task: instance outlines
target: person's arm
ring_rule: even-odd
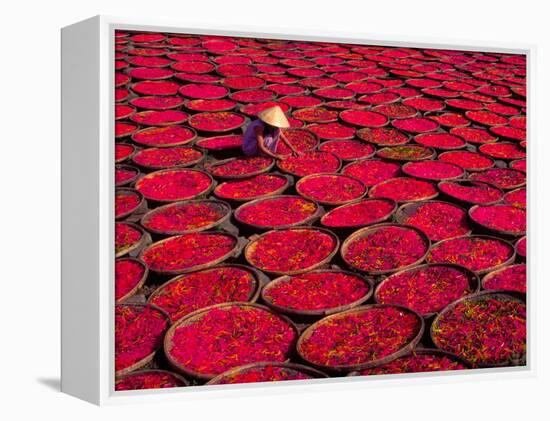
[[[290,149],[293,153],[295,155],[301,155],[301,152],[296,149],[284,134],[281,130],[280,134],[280,138]]]
[[[268,149],[265,145],[265,141],[263,135],[263,131],[261,128],[257,127],[255,131],[256,137],[258,144],[259,149],[265,154],[272,157],[276,159],[280,159],[281,157],[277,155]]]

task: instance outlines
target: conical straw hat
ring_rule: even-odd
[[[264,122],[272,126],[280,128],[287,128],[291,126],[283,111],[279,106],[273,106],[262,111],[258,114],[258,118]]]

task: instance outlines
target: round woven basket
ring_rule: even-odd
[[[279,188],[273,191],[266,194],[255,196],[246,197],[240,198],[228,198],[221,195],[220,191],[224,183],[217,185],[213,192],[215,196],[223,200],[230,202],[246,202],[258,199],[279,195],[285,192],[293,183],[293,177],[289,175],[284,174],[274,173],[274,174],[282,177],[287,180],[285,184]]]
[[[338,269],[320,269],[307,272],[307,274],[322,273],[340,273],[360,278],[367,284],[369,288],[367,293],[359,299],[347,304],[336,307],[320,309],[318,310],[299,310],[274,304],[266,295],[269,290],[281,283],[287,282],[292,277],[287,275],[277,278],[265,285],[261,293],[262,300],[270,307],[279,312],[290,315],[305,316],[325,316],[348,310],[358,306],[364,303],[370,299],[374,290],[374,284],[371,279],[362,275],[356,273]]]
[[[498,187],[485,182],[465,179],[451,180],[452,183],[457,183],[461,185],[471,186],[477,184],[485,185],[497,190],[501,193],[499,199],[494,201],[490,202],[483,203],[483,205],[489,205],[496,204],[501,202],[504,195],[503,191]],[[437,187],[442,197],[446,201],[456,203],[465,206],[469,207],[476,204],[476,203],[471,202],[459,199],[455,197],[449,195],[444,192],[441,187],[444,183],[450,182],[446,180],[438,183]]]
[[[140,186],[146,179],[153,178],[159,174],[171,172],[180,170],[181,171],[191,171],[195,172],[200,173],[208,177],[210,181],[209,185],[203,190],[189,197],[174,200],[172,199],[149,198],[144,195],[147,200],[156,203],[171,203],[184,200],[198,199],[207,195],[215,188],[216,184],[214,180],[210,174],[204,171],[196,169],[179,169],[168,169],[152,172],[142,177],[136,182],[135,187],[138,192]]]
[[[180,235],[208,230],[218,226],[229,220],[231,213],[231,208],[229,204],[223,201],[214,199],[200,199],[196,200],[186,200],[172,203],[158,207],[146,213],[141,219],[140,224],[152,233],[162,235]],[[177,208],[192,203],[197,203],[212,204],[224,209],[225,215],[219,219],[207,225],[192,229],[186,230],[160,230],[153,228],[155,227],[148,226],[148,221],[157,214],[169,209]]]
[[[513,252],[511,256],[507,260],[500,264],[478,271],[474,271],[478,276],[490,272],[497,270],[512,263],[515,258],[515,248],[510,242],[505,240],[501,238],[496,237],[487,235],[476,235],[474,236],[466,236],[456,237],[448,239],[442,240],[431,245],[430,251],[437,246],[442,243],[454,240],[458,238],[481,238],[494,240],[505,243],[507,245],[508,245]]]
[[[292,321],[288,318],[275,312],[267,307],[257,304],[237,302],[231,302],[229,303],[219,304],[201,309],[187,315],[172,325],[166,334],[164,340],[164,352],[170,365],[183,374],[191,377],[203,380],[210,380],[217,376],[217,374],[209,373],[201,373],[188,368],[183,364],[174,359],[170,353],[170,352],[174,345],[173,342],[173,337],[178,327],[184,326],[198,319],[210,310],[229,307],[251,307],[269,312],[274,315],[283,320],[291,327],[294,332],[296,337],[298,337],[299,331]]]
[[[119,377],[127,374],[137,370],[143,367],[152,361],[159,349],[161,349],[160,347],[155,350],[140,360],[133,364],[123,369],[119,370],[115,372],[115,377]],[[146,307],[151,307],[163,314],[168,321],[168,325],[170,326],[170,321],[168,315],[161,309],[153,305],[147,304],[117,304],[117,306],[130,306],[137,307],[135,306]]]
[[[145,207],[145,200],[142,194],[135,189],[127,188],[117,188],[115,191],[115,197],[117,193],[124,193],[133,194],[137,195],[139,199],[139,203],[133,208],[117,216],[116,215],[116,220],[121,220],[131,215],[136,212],[138,212]]]
[[[525,235],[527,231],[519,231],[501,230],[489,227],[475,220],[472,216],[473,212],[479,208],[480,208],[480,205],[476,205],[471,207],[468,211],[468,215],[470,220],[474,225],[483,230],[488,231],[497,235],[504,236],[508,238],[513,237],[521,237]],[[506,204],[495,204],[489,206],[513,206]]]
[[[117,259],[117,261],[124,260],[133,261],[139,264],[144,268],[144,272],[137,284],[128,292],[123,296],[117,299],[116,304],[124,302],[127,299],[135,295],[141,288],[144,284],[148,276],[149,272],[148,265],[136,258],[128,257],[126,258]]]
[[[453,203],[443,201],[435,200],[426,200],[426,201],[406,203],[400,206],[395,213],[394,216],[395,221],[399,224],[406,224],[406,219],[412,215],[422,206],[429,204],[436,203],[452,206],[465,213],[466,213],[466,210],[460,206]],[[471,229],[461,235],[469,235],[473,232]]]
[[[254,278],[255,282],[255,286],[253,291],[249,298],[246,302],[250,303],[254,303],[258,300],[262,288],[269,282],[269,278],[262,272],[250,266],[238,264],[221,264],[213,267],[194,272],[192,273],[205,272],[221,268],[234,268],[243,270],[249,272]],[[147,301],[149,304],[153,301],[155,297],[161,294],[166,287],[180,280],[181,278],[190,275],[187,273],[175,277],[164,283],[150,295]]]
[[[468,277],[468,282],[471,293],[477,293],[480,289],[480,279],[474,272],[462,266],[448,263],[438,263],[434,264],[424,264],[396,272],[383,280],[378,284],[374,293],[374,298],[375,302],[381,304],[379,297],[379,292],[383,286],[392,281],[392,278],[408,272],[414,272],[424,268],[437,266],[457,269],[463,273]],[[421,314],[426,320],[437,314],[437,312],[430,312],[432,313]]]
[[[331,231],[323,228],[301,227],[294,227],[294,229],[307,230],[312,230],[325,233],[331,236],[335,243],[334,249],[328,256],[316,263],[306,268],[290,271],[271,270],[259,268],[261,270],[266,273],[276,275],[295,275],[307,272],[311,270],[316,269],[330,262],[330,261],[337,252],[340,244],[338,237]],[[251,258],[252,249],[255,243],[265,236],[271,233],[279,230],[271,230],[273,231],[268,231],[260,235],[252,235],[249,242],[244,249],[244,256],[251,266],[256,267],[252,261]]]
[[[416,266],[423,261],[424,261],[430,250],[431,243],[427,235],[417,228],[409,225],[389,223],[383,223],[366,227],[359,230],[350,235],[342,244],[340,252],[342,258],[346,263],[348,265],[358,271],[372,275],[382,275],[404,270]],[[422,257],[411,263],[400,267],[384,270],[366,270],[357,268],[347,260],[345,256],[351,243],[356,240],[369,235],[384,227],[399,227],[414,230],[424,241],[426,245],[426,250]]]
[[[302,359],[316,367],[332,372],[347,372],[360,370],[373,367],[384,364],[411,352],[419,342],[424,332],[425,323],[423,318],[415,312],[405,307],[400,306],[376,304],[370,304],[328,316],[313,324],[304,330],[297,341],[296,348],[299,355]],[[342,366],[330,366],[317,364],[309,361],[302,348],[304,341],[310,337],[318,326],[328,321],[343,317],[352,314],[356,314],[367,311],[373,308],[382,308],[385,307],[391,307],[398,308],[403,312],[415,315],[418,320],[420,328],[414,338],[399,350],[387,356],[370,361],[358,364]]]
[[[273,168],[275,164],[275,160],[272,159],[270,164],[267,166],[258,170],[244,174],[234,175],[215,175],[212,173],[212,169],[218,166],[225,165],[223,164],[229,163],[238,159],[239,158],[230,158],[218,161],[206,165],[205,168],[211,176],[220,179],[240,179],[249,178],[261,174],[268,172]]]
[[[360,180],[352,176],[344,174],[336,173],[320,173],[308,175],[302,178],[297,182],[295,187],[298,194],[306,199],[317,202],[317,203],[330,206],[337,206],[355,202],[361,200],[367,194],[368,190]],[[337,177],[346,178],[354,182],[363,187],[363,191],[361,195],[358,196],[351,199],[334,201],[317,199],[307,195],[307,194],[302,191],[302,186],[306,183],[316,178],[324,177],[329,176]]]
[[[234,218],[240,223],[257,230],[263,231],[275,229],[282,229],[294,227],[300,225],[307,225],[312,223],[320,217],[324,213],[324,209],[316,203],[312,201],[311,203],[315,206],[315,210],[312,214],[301,220],[287,225],[267,226],[259,225],[243,221],[239,214],[246,208],[268,200],[275,200],[283,198],[293,198],[307,200],[295,195],[271,195],[269,196],[249,201],[239,206],[234,212]]]
[[[150,267],[150,271],[165,275],[177,275],[200,270],[212,267],[230,258],[239,256],[243,248],[248,241],[242,237],[238,237],[232,233],[226,232],[222,234],[235,238],[235,245],[232,250],[222,256],[205,263],[178,269],[169,270],[167,269],[155,269]],[[143,249],[140,254],[140,259],[143,260],[143,257],[146,251],[151,247],[157,246],[173,239],[178,236],[172,236],[174,237],[169,237],[151,244],[149,247]]]
[[[336,208],[332,209],[321,217],[320,224],[325,227],[337,231],[345,231],[354,230],[362,228],[366,226],[374,225],[382,223],[390,219],[394,214],[397,209],[397,203],[391,199],[381,198],[369,198],[342,205]],[[393,209],[387,215],[371,221],[367,224],[353,225],[338,227],[329,226],[325,224],[326,219],[332,214],[330,213],[352,206],[356,205],[360,202],[367,202],[370,201],[380,201],[391,202],[393,205]]]
[[[440,320],[445,314],[453,309],[457,305],[465,301],[470,300],[478,301],[484,299],[485,297],[502,298],[511,298],[520,302],[525,303],[525,297],[520,294],[503,291],[482,291],[480,292],[463,297],[453,302],[437,315],[430,328],[430,336],[434,344],[438,349],[445,350],[438,341],[435,330]],[[526,354],[520,360],[512,362],[505,362],[501,364],[493,364],[479,363],[475,364],[471,363],[474,368],[483,368],[516,365],[525,365],[526,361]]]
[[[139,253],[141,249],[151,241],[151,237],[149,233],[148,233],[140,226],[136,224],[128,222],[123,223],[129,225],[133,228],[141,232],[141,238],[135,243],[123,249],[115,254],[115,258],[124,257],[122,256],[129,255],[134,257]]]

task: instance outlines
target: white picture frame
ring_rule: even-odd
[[[62,368],[61,391],[98,405],[128,403],[139,401],[152,402],[252,395],[323,391],[346,388],[391,386],[406,383],[436,384],[454,382],[473,382],[487,378],[521,378],[534,376],[536,364],[534,340],[528,335],[527,365],[522,367],[474,370],[463,372],[415,374],[411,375],[320,379],[308,381],[255,384],[193,387],[146,391],[114,392],[114,330],[113,326],[114,286],[114,123],[113,74],[114,52],[112,40],[115,29],[170,32],[176,33],[225,35],[313,41],[329,41],[373,45],[433,48],[526,54],[528,61],[528,103],[532,104],[534,46],[473,43],[462,44],[454,40],[389,39],[363,34],[329,33],[320,34],[298,29],[286,34],[273,29],[225,25],[201,27],[173,22],[97,16],[62,29],[62,337]],[[528,128],[529,160],[537,152]],[[530,292],[527,298],[529,315],[536,311]],[[531,316],[527,332],[534,332]],[[528,280],[529,292],[533,291],[533,282]],[[532,124],[528,105],[528,127]]]

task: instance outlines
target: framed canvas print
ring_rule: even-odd
[[[198,29],[98,17],[62,29],[63,137],[62,390],[95,403],[239,393],[275,387],[296,390],[375,381],[413,382],[415,378],[506,376],[530,369],[527,264],[527,173],[529,49],[488,46],[430,45],[421,43],[305,33],[278,34],[212,28]]]

